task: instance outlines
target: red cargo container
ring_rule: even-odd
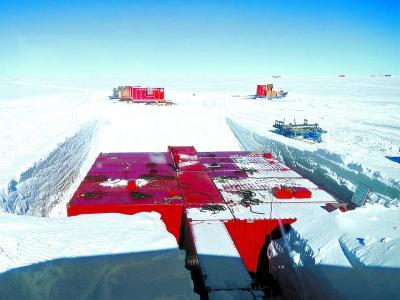
[[[156,102],[154,101],[160,102],[164,101],[164,89],[162,88],[147,88],[136,86],[129,86],[128,88],[130,97],[133,101],[146,102]]]
[[[295,198],[302,199],[307,198],[311,198],[312,196],[312,192],[308,189],[304,187],[297,187],[293,189],[294,197]]]
[[[279,187],[281,188],[276,187],[274,188],[273,189],[273,195],[278,199],[289,199],[293,198],[293,192],[291,188]]]
[[[259,97],[266,97],[266,85],[257,85],[257,90],[256,95]]]

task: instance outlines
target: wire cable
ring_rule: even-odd
[[[222,205],[218,204],[209,204],[201,206],[200,211],[203,212],[211,211],[213,213],[211,214],[216,214],[222,211],[225,211],[226,209],[226,207]]]

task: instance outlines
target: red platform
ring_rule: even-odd
[[[268,235],[279,226],[295,222],[295,216],[285,213],[286,206],[293,203],[325,202],[335,202],[331,196],[272,157],[271,153],[235,151],[219,152],[197,152],[194,147],[168,146],[168,152],[154,153],[104,153],[100,154],[73,196],[67,207],[68,216],[95,213],[116,213],[131,214],[154,211],[160,213],[168,231],[173,234],[179,243],[181,230],[186,231],[192,240],[190,225],[208,222],[209,228],[219,228],[222,233],[225,227],[248,272],[256,272],[261,250]],[[276,205],[280,205],[278,215],[272,210]],[[189,252],[197,251],[189,243]],[[182,224],[182,216],[187,216],[186,221]],[[207,246],[207,238],[201,246]],[[198,230],[203,230],[203,226],[198,226]],[[213,252],[219,250],[214,247]]]
[[[224,202],[223,198],[218,190],[212,181],[209,177],[206,172],[183,172],[179,171],[178,174],[179,182],[185,201],[185,207],[199,207],[203,205],[223,203]]]

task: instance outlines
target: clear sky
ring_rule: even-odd
[[[266,74],[307,75],[311,76],[346,74],[365,75],[389,73],[400,75],[400,0],[334,0],[216,1],[161,1],[104,1],[100,0],[62,1],[30,1],[6,0],[0,2],[0,71],[10,76],[57,77],[128,76],[133,73],[145,77],[186,78],[246,76],[257,76]]]

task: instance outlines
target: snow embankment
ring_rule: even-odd
[[[369,200],[371,202],[376,202],[387,206],[394,205],[400,205],[400,177],[383,178],[379,172],[370,175],[345,163],[343,157],[339,154],[331,152],[327,148],[322,148],[315,144],[309,145],[304,142],[290,139],[267,131],[262,134],[254,130],[248,129],[238,124],[237,122],[227,118],[227,122],[244,149],[251,151],[262,149],[269,151],[282,160],[289,166],[295,169],[314,182],[331,192],[342,200],[350,200],[357,185],[361,183],[371,187],[372,193]],[[386,160],[382,162],[392,168],[393,174],[400,173],[400,167],[397,167],[395,163]]]
[[[143,213],[130,216],[118,214],[87,215],[68,218],[58,218],[54,219],[15,215],[2,213],[0,219],[0,299],[119,299],[157,299],[161,298],[188,299],[197,298],[193,291],[190,273],[184,267],[184,253],[178,249],[175,239],[166,229],[158,213]]]
[[[48,216],[49,211],[60,202],[64,202],[69,197],[68,190],[77,185],[76,179],[79,177],[81,168],[87,157],[93,140],[96,133],[96,122],[89,122],[82,127],[78,132],[64,142],[60,144],[46,157],[34,163],[34,165],[9,182],[8,187],[0,193],[0,198],[3,209],[7,212],[23,215]]]
[[[398,283],[400,279],[400,259],[397,254],[400,250],[400,228],[399,219],[400,211],[399,207],[387,208],[378,204],[368,204],[367,206],[353,211],[344,212],[338,211],[329,213],[321,208],[305,206],[302,210],[298,211],[299,216],[286,238],[274,242],[275,255],[271,261],[273,274],[280,281],[283,292],[287,298],[306,299],[352,299],[356,298],[371,299],[398,299]]]
[[[91,150],[91,144],[95,141],[98,124],[96,116],[96,101],[85,91],[79,89],[43,86],[20,82],[0,81],[0,86],[3,92],[0,96],[0,128],[4,129],[0,133],[0,210],[14,213],[41,216],[48,216],[49,212],[54,206],[68,198],[71,189],[77,182],[79,173]]]

